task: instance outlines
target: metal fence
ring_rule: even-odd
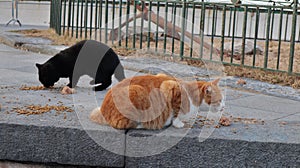
[[[225,3],[174,1],[134,1],[100,0],[52,0],[51,7],[50,26],[55,29],[57,33],[85,39],[94,39],[111,45],[115,45],[133,49],[150,49],[162,53],[167,56],[178,56],[183,59],[197,59],[209,61],[220,61],[225,64],[228,64],[286,72],[298,75],[300,74],[300,23],[298,1],[268,5],[242,4],[237,5]]]

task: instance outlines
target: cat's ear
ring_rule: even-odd
[[[218,78],[211,82],[213,85],[218,85],[218,84],[220,80],[220,78]]]
[[[37,63],[35,64],[38,69],[40,69],[42,65]]]
[[[208,86],[205,86],[204,90],[205,94],[211,94],[212,92],[212,87],[210,85],[206,85]]]

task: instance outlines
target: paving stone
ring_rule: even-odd
[[[1,151],[0,156],[0,160],[4,160],[27,161],[41,163],[51,163],[64,164],[79,165],[113,167],[124,167],[124,156],[110,152],[103,148],[90,137],[86,130],[69,128],[52,126],[37,126],[28,124],[26,125],[0,123],[0,136],[2,137],[0,140],[0,147]],[[122,136],[113,132],[107,131],[100,129],[92,133],[98,135],[97,137],[104,141],[108,137],[111,147],[119,151],[124,151],[124,140],[125,134]]]
[[[199,133],[202,129],[193,129],[187,136],[183,136],[182,139],[179,143],[157,155],[153,155],[142,157],[126,157],[126,167],[250,167],[295,167],[300,166],[300,145],[298,139],[292,139],[298,137],[289,134],[290,140],[286,137],[282,136],[283,129],[278,131],[267,126],[263,126],[251,125],[249,129],[251,133],[249,133],[243,129],[239,130],[237,124],[236,133],[231,132],[231,128],[229,127],[215,130],[212,136],[205,140],[206,141],[199,142]],[[143,137],[152,137],[158,139],[163,143],[167,144],[180,137],[183,134],[173,132],[171,135],[166,133],[157,135],[157,132],[144,131],[140,130],[135,130],[133,131],[129,131],[126,136],[126,153],[132,155],[135,151],[137,155],[143,156],[141,151],[148,151],[156,148],[161,144],[153,143],[151,138],[137,139]],[[273,135],[277,133],[282,139],[272,140]],[[298,132],[300,128],[294,128],[294,133]],[[246,136],[241,136],[242,133],[249,135]]]
[[[262,95],[258,94],[258,95],[239,99],[226,102],[228,103],[226,104],[233,105],[243,107],[251,108],[252,109],[256,109],[274,112],[279,113],[283,113],[288,114],[300,112],[300,110],[299,112],[300,106],[299,101],[295,101],[277,97]]]

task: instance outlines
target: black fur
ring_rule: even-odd
[[[110,48],[104,44],[97,42],[84,40],[62,51],[51,58],[43,64],[36,63],[36,67],[38,68],[39,80],[45,87],[49,87],[54,85],[60,78],[69,78],[69,82],[68,86],[72,88],[76,85],[81,75],[88,75],[95,79],[91,81],[91,84],[102,84],[94,88],[97,92],[105,89],[111,85],[112,81],[111,77],[114,73],[116,78],[120,81],[125,78],[124,74],[124,70],[116,53]],[[81,66],[81,69],[76,71],[77,75],[73,74],[75,65],[79,54],[82,48],[86,44],[97,44],[91,47],[98,47],[96,53],[92,51],[85,53],[84,58],[80,60],[84,60]],[[96,64],[97,68],[96,72],[92,72],[93,70],[88,68],[99,61],[99,59],[101,60],[100,64]],[[106,53],[99,53],[99,47],[101,51]],[[102,57],[101,59],[98,57]]]

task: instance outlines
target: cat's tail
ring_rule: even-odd
[[[108,124],[107,123],[100,110],[100,107],[95,108],[92,112],[91,111],[90,118],[92,121],[102,125]]]

